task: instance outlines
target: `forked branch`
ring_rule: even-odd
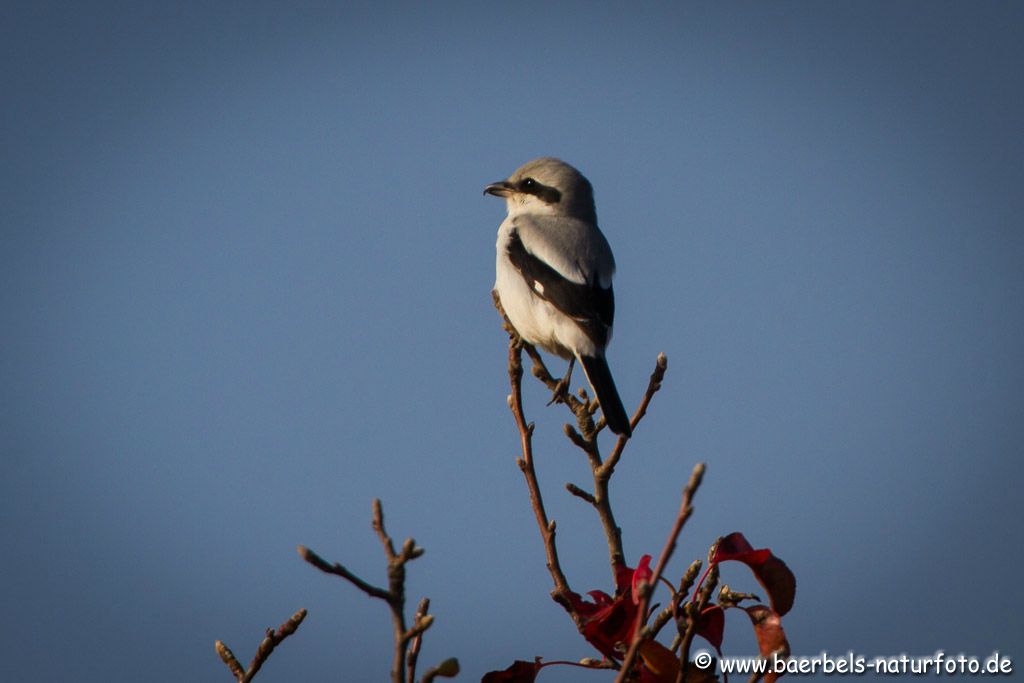
[[[379,587],[364,580],[339,563],[330,563],[305,546],[298,546],[298,553],[305,561],[324,572],[342,577],[368,595],[386,602],[391,610],[395,648],[392,666],[391,677],[393,683],[413,683],[423,635],[433,622],[433,616],[428,613],[429,599],[422,600],[416,612],[411,626],[407,626],[404,612],[406,564],[422,555],[425,551],[416,545],[412,538],[407,539],[396,552],[394,541],[385,530],[381,502],[374,499],[372,525],[384,549],[387,560],[388,588]],[[458,671],[458,661],[450,659],[426,673],[423,680],[431,680],[437,676],[453,677]]]
[[[215,643],[215,649],[222,660],[228,667],[239,683],[249,683],[255,676],[269,657],[277,645],[297,630],[307,613],[306,609],[300,609],[276,630],[267,629],[265,637],[260,644],[254,657],[247,668],[243,670],[242,666],[228,646],[218,639]]]

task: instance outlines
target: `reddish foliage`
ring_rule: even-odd
[[[718,605],[709,605],[702,611],[696,631],[696,633],[706,639],[715,649],[721,657],[721,647],[724,636],[725,617],[723,608]]]
[[[651,555],[644,555],[635,570],[624,566],[619,569],[616,579],[616,597],[612,598],[602,591],[592,591],[588,593],[594,602],[585,601],[577,593],[571,593],[569,597],[573,610],[579,615],[581,622],[580,630],[586,639],[608,658],[619,661],[629,644],[638,621],[642,616],[639,611],[639,587],[642,582],[650,581],[652,574],[650,567]]]
[[[758,581],[766,590],[773,610],[780,616],[785,615],[791,608],[795,599],[796,583],[795,576],[782,560],[774,556],[770,549],[754,549],[741,532],[735,532],[721,539],[711,561],[713,564],[731,560],[743,562],[751,569]]]
[[[761,656],[770,660],[775,655],[781,658],[788,657],[790,652],[789,645],[782,627],[780,615],[765,605],[755,605],[745,609],[753,625]],[[781,674],[777,674],[773,671],[769,671],[765,677],[765,683],[773,683]]]
[[[641,683],[674,683],[679,669],[679,659],[671,650],[655,640],[647,639],[640,644],[638,651],[642,664],[637,667]]]
[[[481,683],[533,683],[542,665],[538,662],[530,662],[518,660],[503,671],[493,671],[485,674],[481,680]]]

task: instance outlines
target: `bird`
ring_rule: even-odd
[[[598,226],[592,185],[582,173],[566,162],[552,157],[542,157],[523,164],[508,179],[487,185],[483,193],[506,199],[507,215],[497,231],[495,288],[508,319],[522,339],[570,362],[568,371],[559,388],[567,388],[574,362],[579,362],[604,414],[606,424],[614,434],[631,436],[631,425],[606,359],[606,350],[612,335],[614,312],[613,278],[615,263],[611,247]]]

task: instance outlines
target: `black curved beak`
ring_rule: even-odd
[[[493,183],[485,187],[482,193],[502,197],[508,197],[514,190],[512,185],[506,181],[501,181],[499,182]]]

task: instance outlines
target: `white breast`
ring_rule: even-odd
[[[507,316],[523,339],[553,354],[566,358],[579,354],[593,356],[600,352],[575,322],[535,294],[534,283],[527,283],[508,258],[507,249],[511,231],[511,222],[507,219],[499,229],[496,247],[496,275],[495,286]]]

